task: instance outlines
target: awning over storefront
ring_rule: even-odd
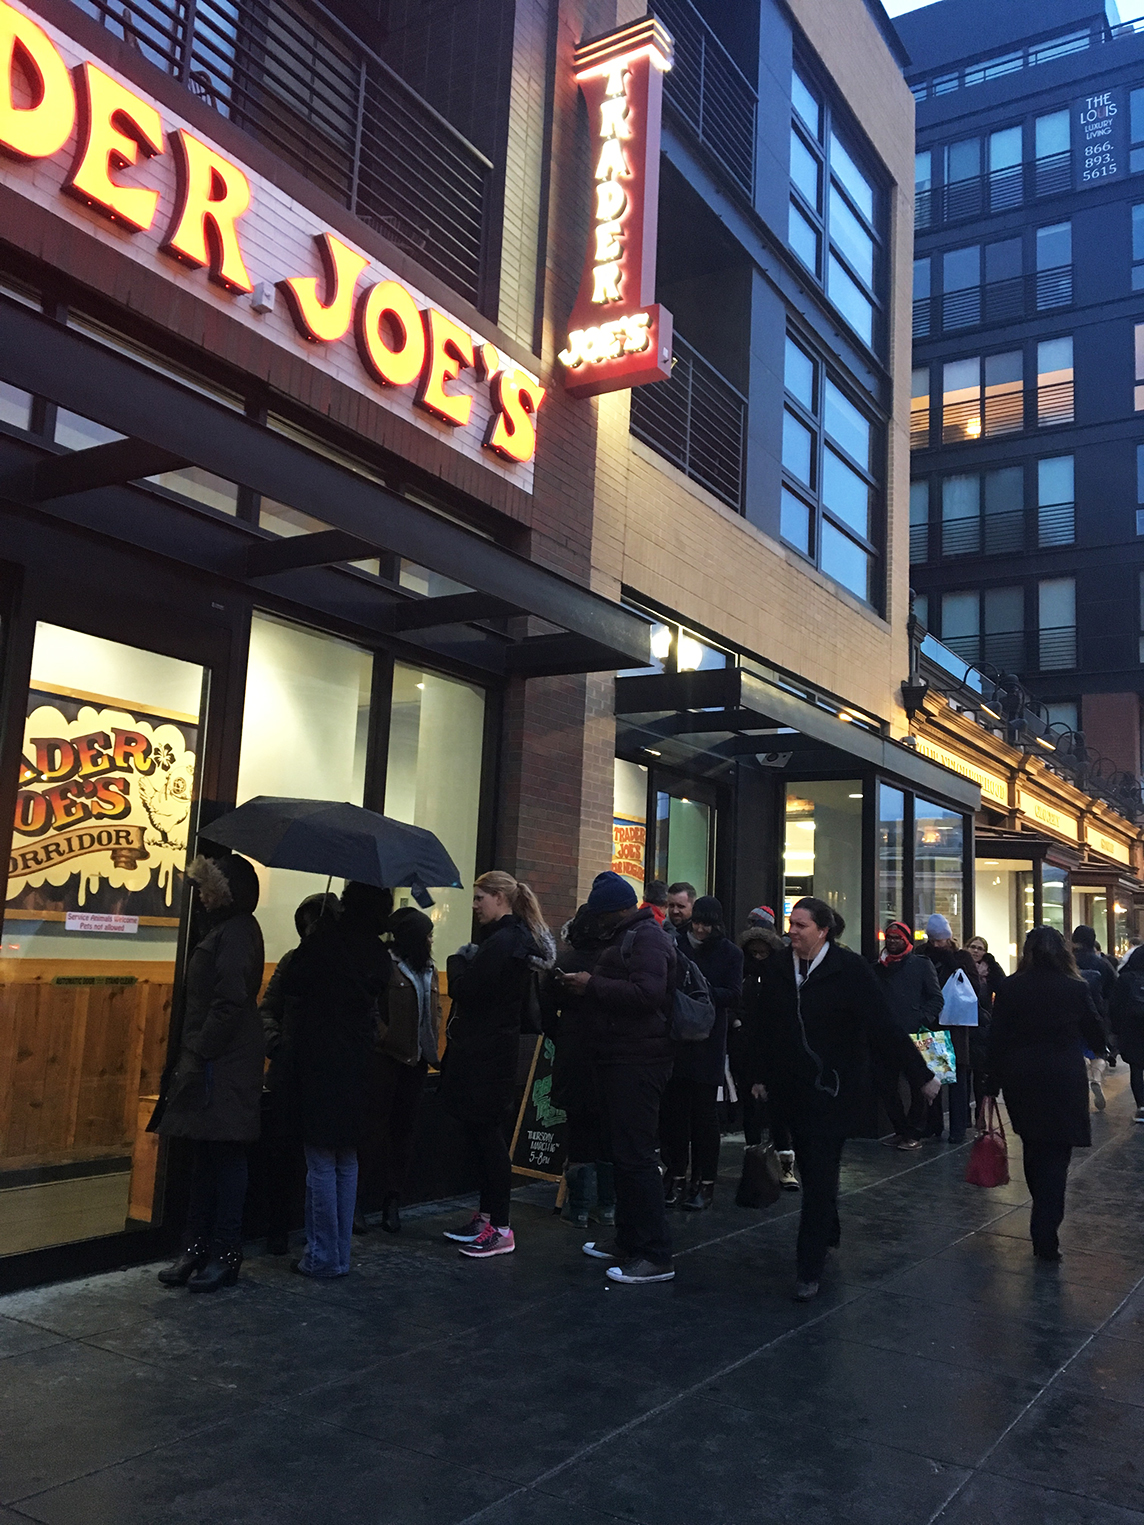
[[[461,661],[488,672],[532,676],[645,665],[650,660],[650,624],[640,616],[257,422],[38,313],[0,300],[0,374],[4,381],[124,435],[125,439],[69,453],[36,440],[0,439],[0,489],[11,502],[130,543],[232,582],[263,588],[302,606],[396,638],[421,651]],[[279,539],[250,522],[183,506],[163,494],[163,512],[142,478],[192,465],[319,521],[326,529]],[[429,598],[350,573],[343,564],[380,556],[401,558],[438,574],[465,590]]]
[[[830,771],[853,766],[856,758],[894,775],[910,786],[976,811],[981,792],[974,782],[932,762],[861,720],[841,718],[845,711],[833,713],[742,668],[727,667],[687,673],[623,677],[616,681],[616,709],[620,750],[652,749],[665,760],[713,775],[733,761],[745,761],[754,755],[768,766],[790,753],[789,765],[798,769]]]

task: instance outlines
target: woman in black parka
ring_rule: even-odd
[[[1086,1047],[1100,1057],[1107,1053],[1106,1033],[1072,953],[1059,931],[1042,925],[1027,934],[1019,970],[1000,987],[994,1003],[987,1058],[986,1094],[996,1097],[1001,1091],[1014,1129],[1023,1141],[1025,1178],[1033,1200],[1030,1227],[1034,1253],[1040,1261],[1059,1262],[1058,1229],[1063,1218],[1067,1177],[1072,1148],[1091,1145]]]
[[[446,1110],[460,1123],[480,1181],[480,1203],[468,1226],[445,1234],[473,1259],[511,1253],[515,1246],[510,1223],[511,1160],[505,1131],[514,1105],[522,1019],[532,979],[555,960],[555,944],[531,889],[503,871],[489,871],[475,881],[473,907],[479,927],[478,940],[447,959],[448,991],[453,1004],[448,1023],[440,1095]]]
[[[248,1176],[247,1145],[259,1137],[265,1043],[257,1000],[264,973],[263,938],[254,913],[260,891],[255,871],[249,861],[233,854],[221,859],[197,857],[186,872],[196,886],[206,931],[188,958],[185,983],[185,1004],[179,1052],[156,1129],[162,1136],[193,1140],[193,1160],[183,1254],[158,1276],[166,1286],[188,1286],[191,1291],[212,1291],[236,1281],[241,1263],[241,1228]]]
[[[1129,1065],[1131,1089],[1136,1106],[1135,1122],[1144,1124],[1144,947],[1137,947],[1131,954],[1118,976],[1110,1002],[1110,1025],[1121,1055]]]
[[[285,1046],[292,1114],[306,1154],[306,1252],[291,1268],[319,1280],[348,1275],[358,1171],[357,1155],[368,1099],[369,1062],[378,1022],[379,1002],[390,978],[391,960],[380,938],[393,907],[390,890],[352,881],[344,886],[339,917],[323,916],[312,934],[300,944],[284,976]]]
[[[741,1007],[744,959],[742,950],[726,934],[721,903],[710,895],[695,899],[689,928],[679,940],[680,947],[697,965],[708,981],[717,1014],[710,1036],[701,1041],[673,1042],[673,1071],[665,1089],[661,1109],[661,1149],[667,1165],[667,1205],[695,1211],[711,1208],[718,1166],[720,1142],[717,1096],[725,1076],[729,1016]],[[687,1184],[689,1163],[691,1179]]]
[[[790,914],[791,949],[768,960],[764,976],[767,1020],[753,1028],[749,1067],[752,1081],[790,1131],[803,1187],[797,1249],[796,1301],[816,1297],[828,1250],[840,1242],[837,1205],[841,1156],[845,1138],[860,1125],[869,1078],[869,1048],[931,1101],[940,1089],[910,1037],[896,1025],[869,965],[858,953],[836,946],[836,917],[829,904],[808,896],[796,903]]]

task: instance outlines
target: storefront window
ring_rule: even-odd
[[[684,881],[694,885],[699,896],[709,892],[709,874],[711,833],[714,812],[712,806],[695,798],[690,794],[659,791],[656,796],[656,877],[669,884]]]
[[[5,895],[0,983],[0,1253],[16,1253],[146,1225],[153,1219],[158,1139],[144,1131],[153,1110],[165,1061],[186,860],[191,839],[205,687],[202,667],[163,655],[43,623],[36,627],[10,864]]]
[[[621,759],[616,759],[614,765],[613,853],[612,870],[630,879],[642,899],[645,886],[646,820],[647,808],[648,771],[646,767]]]
[[[1113,906],[1114,948],[1110,950],[1117,959],[1121,958],[1128,952],[1129,940],[1128,908],[1122,901],[1116,901]]]
[[[1025,936],[1032,924],[1032,860],[977,858],[975,866],[975,901],[973,934],[985,938],[993,955],[1007,974],[1015,971]]]
[[[963,911],[963,877],[964,819],[961,814],[917,797],[915,803],[914,873],[915,877],[915,928],[923,929],[930,915],[938,912],[949,921],[954,939],[960,943],[964,942]]]
[[[845,919],[846,927],[842,940],[849,948],[862,948],[862,785],[859,780],[794,783],[787,785],[784,866],[784,923],[797,899],[812,895],[825,901]]]
[[[372,668],[371,653],[332,637],[256,612],[251,628],[238,788],[238,803],[260,795],[322,799],[362,804],[363,796]],[[293,913],[303,897],[326,890],[326,876],[256,866],[261,881],[258,918],[264,934],[267,961],[273,963],[298,942]]]
[[[443,970],[445,958],[472,939],[472,885],[477,873],[496,865],[476,863],[484,726],[485,696],[481,687],[397,662],[394,671],[385,801],[385,814],[431,830],[438,836],[459,870],[463,888],[431,888],[434,905],[428,912],[435,924],[434,957]],[[413,903],[407,890],[395,895],[396,904]]]
[[[879,946],[886,925],[891,921],[900,919],[903,913],[904,829],[904,794],[900,791],[879,783],[878,790],[879,809],[878,830],[878,929]]]
[[[1066,927],[1066,915],[1068,884],[1066,870],[1046,864],[1045,863],[1042,868],[1042,918],[1043,924],[1050,926],[1062,933],[1071,932],[1071,927]]]

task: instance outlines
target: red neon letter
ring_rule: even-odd
[[[472,406],[472,396],[448,394],[444,389],[444,382],[457,379],[461,369],[474,366],[474,353],[471,335],[435,309],[429,308],[422,312],[427,339],[428,357],[416,399],[418,405],[451,425],[462,426],[468,422]]]
[[[46,158],[58,152],[67,140],[75,121],[75,98],[69,73],[57,49],[39,25],[0,0],[0,67],[5,72],[0,88],[0,146],[16,157],[24,159]]]
[[[279,282],[293,319],[303,337],[316,341],[333,342],[342,338],[349,330],[356,283],[369,261],[328,232],[315,237],[324,272],[325,290],[328,300],[324,304],[318,297],[318,279],[311,277],[295,277]]]
[[[197,267],[209,266],[212,279],[233,290],[249,293],[254,287],[246,269],[235,223],[250,205],[251,193],[245,174],[181,127],[170,134],[177,170],[177,205],[163,249]]]
[[[535,452],[536,436],[533,421],[545,396],[545,389],[517,369],[506,375],[502,373],[492,378],[491,393],[495,411],[485,439],[485,445],[507,459],[519,464],[531,460]]]
[[[92,64],[85,63],[75,69],[79,123],[75,161],[64,188],[138,232],[151,227],[159,200],[159,191],[119,186],[110,175],[135,164],[141,151],[147,157],[163,153],[162,126],[158,112]]]
[[[381,381],[392,386],[408,385],[419,376],[425,359],[426,339],[420,313],[410,293],[396,281],[388,280],[376,284],[366,292],[358,303],[355,330],[359,353],[366,368]],[[394,348],[386,342],[385,329],[397,341]]]

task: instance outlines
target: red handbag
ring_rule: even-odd
[[[1006,1136],[995,1098],[986,1097],[983,1102],[984,1127],[972,1148],[967,1165],[965,1179],[968,1184],[988,1188],[1008,1184],[1010,1180]]]

